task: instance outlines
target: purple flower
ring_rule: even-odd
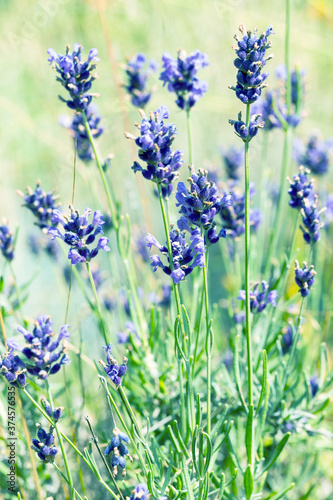
[[[303,238],[307,244],[313,244],[317,242],[320,238],[320,229],[323,229],[324,224],[321,220],[321,215],[327,208],[318,209],[318,196],[314,194],[314,198],[308,198],[303,202],[303,206],[300,211],[302,216],[302,223],[300,227],[303,233]]]
[[[57,74],[56,78],[67,91],[70,99],[66,100],[59,95],[59,99],[66,103],[69,108],[78,111],[85,111],[91,102],[92,98],[96,95],[90,92],[93,82],[97,77],[95,71],[96,65],[91,63],[99,61],[97,49],[91,49],[87,60],[82,62],[82,54],[83,46],[78,44],[74,44],[72,54],[70,51],[70,45],[66,46],[66,55],[58,54],[52,49],[48,49],[49,56],[48,60],[55,70]]]
[[[26,378],[25,373],[26,371],[25,364],[20,358],[14,351],[17,347],[17,343],[8,338],[8,344],[9,350],[5,352],[2,358],[0,355],[0,374],[4,376],[9,383],[14,386],[20,388],[26,386]]]
[[[130,497],[130,500],[147,500],[149,492],[148,489],[145,484],[139,483],[135,488],[132,493]]]
[[[48,192],[44,191],[41,185],[41,181],[37,181],[36,187],[34,191],[28,185],[27,189],[27,193],[25,194],[20,191],[17,191],[18,194],[24,198],[24,202],[26,202],[22,205],[29,209],[37,219],[36,225],[42,229],[50,227],[51,223],[51,219],[54,209],[61,204],[57,201],[59,197],[58,195],[54,196],[55,190]]]
[[[121,432],[118,428],[113,428],[113,436],[110,442],[106,448],[104,452],[105,457],[111,455],[111,464],[113,468],[113,475],[117,476],[118,471],[117,467],[119,466],[123,469],[122,476],[126,476],[126,457],[128,457],[132,463],[133,460],[129,453],[127,446],[126,446],[130,441],[129,437],[125,434]]]
[[[110,343],[102,348],[105,349],[107,357],[107,361],[106,365],[101,359],[100,362],[104,369],[104,370],[107,375],[117,387],[121,384],[121,379],[125,374],[127,370],[127,359],[125,356],[123,362],[119,367],[117,360],[113,358],[111,353],[112,349],[112,344]]]
[[[292,208],[301,209],[304,205],[305,199],[314,200],[314,193],[313,178],[309,181],[307,177],[310,171],[301,166],[299,169],[299,174],[293,175],[293,180],[287,179],[290,185],[288,192],[291,198],[289,204]]]
[[[240,40],[236,34],[235,38],[238,44],[233,47],[236,51],[237,57],[234,61],[234,64],[238,70],[237,75],[237,82],[236,87],[229,87],[236,92],[236,96],[245,104],[253,103],[260,97],[262,88],[266,86],[265,82],[269,73],[262,73],[262,69],[266,65],[266,61],[272,58],[272,56],[266,57],[266,50],[271,47],[271,42],[267,41],[268,36],[275,33],[270,25],[266,31],[261,34],[259,38],[257,35],[257,28],[252,32],[245,29],[244,25],[240,25],[239,29],[243,36]]]
[[[209,65],[207,55],[198,50],[188,55],[185,50],[179,50],[176,60],[167,52],[162,55],[163,70],[160,75],[160,80],[163,81],[163,85],[167,85],[168,90],[175,93],[177,97],[176,102],[179,108],[183,109],[190,110],[208,89],[208,83],[205,81],[200,81],[197,76],[198,70]]]
[[[175,206],[180,207],[179,212],[182,216],[179,220],[177,224],[180,230],[186,230],[190,231],[193,227],[202,228],[205,233],[205,241],[206,245],[216,243],[220,237],[225,237],[225,231],[216,232],[216,228],[215,217],[223,208],[231,203],[231,197],[229,193],[224,193],[222,197],[219,196],[217,186],[212,182],[208,180],[208,171],[199,169],[197,175],[191,165],[189,168],[192,175],[188,180],[190,186],[188,190],[183,182],[178,182],[176,197],[177,202]]]
[[[157,69],[157,65],[155,61],[151,60],[146,67],[147,60],[145,54],[139,53],[129,59],[126,65],[123,65],[123,69],[126,71],[127,81],[124,86],[131,98],[132,104],[137,107],[142,108],[148,103],[152,95],[152,91],[146,88],[148,79],[151,73],[155,72]]]
[[[205,263],[204,264],[205,245],[200,233],[200,229],[197,228],[191,231],[191,243],[189,246],[185,237],[186,232],[182,233],[177,229],[171,229],[170,234],[172,261],[172,265],[170,265],[170,260],[167,247],[159,244],[152,235],[147,235],[147,245],[150,249],[152,245],[152,239],[156,241],[155,245],[160,251],[162,255],[166,257],[169,265],[164,265],[159,256],[155,255],[151,256],[152,265],[154,272],[159,268],[161,268],[165,274],[170,275],[176,285],[177,284],[184,279],[187,275],[191,273],[196,266],[204,267]]]
[[[28,373],[39,378],[44,379],[58,372],[63,364],[69,364],[70,361],[67,355],[67,350],[66,341],[70,336],[68,329],[70,325],[63,325],[57,338],[54,341],[53,323],[49,315],[40,315],[34,323],[34,327],[31,333],[21,326],[16,329],[24,336],[26,343],[22,349],[13,339],[7,342],[15,342],[11,344],[15,350],[21,351],[22,355],[26,358],[24,365]]]
[[[103,233],[102,225],[104,224],[102,219],[103,215],[99,210],[95,211],[92,222],[89,224],[89,218],[91,214],[91,209],[87,208],[82,215],[71,206],[70,207],[71,212],[69,216],[64,216],[57,210],[53,211],[52,223],[60,223],[64,229],[63,235],[57,228],[53,227],[49,228],[48,233],[51,234],[52,240],[57,237],[61,239],[71,247],[68,254],[68,258],[73,266],[80,262],[88,262],[98,254],[99,250],[110,251],[108,238],[102,237],[97,240],[97,235]],[[88,248],[97,241],[97,245],[93,248]]]
[[[13,260],[14,256],[14,245],[13,234],[11,230],[9,228],[8,224],[3,220],[1,225],[0,223],[0,249],[4,258],[9,261]]]
[[[234,126],[235,134],[243,140],[243,142],[251,142],[252,138],[256,136],[258,129],[264,127],[264,121],[259,122],[260,114],[254,115],[251,116],[248,128],[243,120],[242,122],[242,113],[240,112],[238,116],[238,120],[237,121],[229,119],[229,123]]]
[[[231,181],[228,184],[229,191],[231,196],[231,201],[230,205],[224,206],[220,212],[222,223],[222,228],[226,231],[226,235],[235,238],[241,236],[245,231],[245,194],[238,189],[236,183]],[[261,219],[261,214],[259,209],[255,208],[250,210],[250,223],[253,230],[256,231]],[[255,196],[255,190],[253,182],[250,186],[250,197]]]
[[[33,438],[31,447],[37,454],[40,459],[44,462],[54,463],[53,462],[58,451],[58,450],[54,445],[54,440],[53,429],[51,426],[49,434],[39,425],[41,424],[36,424],[37,428],[37,438]]]
[[[306,262],[303,262],[303,268],[300,267],[299,262],[295,259],[295,281],[298,287],[299,287],[299,291],[302,297],[306,297],[310,292],[310,290],[313,285],[315,281],[315,277],[316,273],[313,265],[308,267]]]
[[[131,168],[136,172],[141,172],[144,178],[162,186],[162,195],[167,198],[171,193],[173,188],[172,184],[179,174],[178,172],[183,162],[183,152],[179,150],[172,151],[171,146],[177,132],[175,125],[164,121],[169,118],[169,112],[167,106],[161,106],[155,111],[150,113],[149,120],[141,109],[142,122],[140,128],[140,136],[136,138],[130,134],[124,134],[128,139],[135,139],[136,144],[139,148],[138,157],[147,164],[144,169],[136,160]]]
[[[42,395],[41,400],[42,404],[47,415],[52,418],[55,423],[56,423],[60,420],[62,416],[62,412],[64,408],[65,407],[57,407],[52,411],[51,406],[49,402],[44,395],[43,397]]]
[[[76,148],[78,157],[84,162],[88,162],[95,159],[93,150],[87,133],[81,113],[78,112],[73,114],[73,119],[68,121],[62,118],[59,123],[69,130],[73,138]],[[101,116],[96,105],[90,104],[85,110],[86,117],[91,131],[92,137],[96,139],[101,136],[104,131],[104,127],[100,124],[101,120]]]
[[[333,148],[333,139],[328,139],[325,141],[320,140],[318,136],[312,135],[305,145],[300,139],[296,139],[294,143],[294,155],[296,160],[299,165],[302,165],[310,169],[313,174],[318,175],[323,175],[327,173],[330,161],[330,154]]]
[[[261,281],[261,291],[259,291],[259,282],[255,283],[250,291],[250,308],[252,313],[254,314],[262,312],[267,306],[268,304],[272,304],[273,308],[277,306],[278,295],[276,290],[272,290],[268,292],[269,287],[266,281]],[[246,294],[245,290],[240,290],[237,299],[245,302],[246,298]]]

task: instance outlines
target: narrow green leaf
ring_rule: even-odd
[[[276,447],[274,451],[271,455],[268,460],[265,461],[263,468],[260,472],[256,477],[257,480],[264,472],[265,472],[270,469],[277,459],[283,450],[291,434],[292,433],[288,433],[284,435],[284,436],[281,440]]]
[[[246,434],[245,438],[247,455],[248,463],[252,464],[253,462],[254,439],[254,420],[253,416],[254,412],[254,407],[252,403],[249,407],[249,411],[247,419],[246,428]]]
[[[238,334],[235,339],[234,348],[234,364],[233,362],[234,375],[236,382],[236,386],[238,394],[239,394],[240,400],[246,413],[248,412],[247,404],[246,404],[244,396],[242,391],[241,384],[239,368],[239,356],[238,345],[240,336]]]
[[[225,475],[226,474],[222,473],[220,482],[219,491],[217,498],[217,500],[222,500],[224,495],[225,481]]]
[[[178,427],[177,422],[175,419],[173,422],[173,428],[176,438],[177,438],[180,445],[187,458],[190,458],[189,452],[188,451],[183,440],[179,430]]]
[[[163,496],[165,492],[167,487],[168,487],[172,472],[172,469],[174,461],[174,456],[173,452],[170,452],[170,456],[171,455],[168,467],[163,484],[161,491],[161,496]]]
[[[185,483],[187,487],[187,490],[188,496],[190,500],[194,500],[194,496],[191,482],[187,465],[184,455],[182,455],[182,471]]]
[[[267,354],[265,350],[263,350],[263,381],[260,395],[257,407],[256,414],[258,413],[263,402],[265,397],[267,386],[267,378],[268,374],[267,361]]]
[[[180,454],[181,454],[181,451],[180,446],[174,434],[170,425],[168,425],[168,429],[170,436],[171,439],[175,447],[177,452]]]
[[[199,427],[201,425],[202,417],[202,411],[200,398],[200,394],[198,393],[197,392],[196,401],[197,405],[196,418],[196,425]]]
[[[294,488],[295,484],[296,483],[292,483],[290,486],[281,492],[276,495],[278,496],[274,496],[271,500],[278,500],[283,499],[285,494],[289,491]],[[269,498],[271,497],[266,497]]]
[[[206,475],[208,471],[211,459],[212,453],[212,446],[210,438],[208,434],[202,431],[202,435],[205,436],[206,440],[207,440],[206,453],[206,457],[204,469],[203,476],[207,476]]]
[[[225,405],[225,407],[222,413],[214,426],[210,435],[212,441],[215,438],[216,434],[220,433],[220,431],[225,420],[225,417],[228,409],[228,405]]]
[[[251,465],[249,464],[246,469],[244,476],[244,486],[246,497],[247,500],[250,500],[253,490],[253,478],[251,469]]]
[[[192,441],[192,458],[196,471],[197,474],[200,478],[200,474],[199,467],[197,462],[196,445],[199,429],[198,431],[198,425],[196,425],[193,432]]]

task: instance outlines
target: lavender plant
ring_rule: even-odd
[[[201,158],[199,144],[191,139],[190,112],[208,89],[208,84],[198,79],[198,71],[208,65],[208,56],[198,50],[189,55],[180,50],[176,59],[164,52],[160,80],[175,97],[177,106],[187,114],[188,157],[174,146],[178,116],[162,102],[149,115],[140,110],[139,136],[124,133],[135,145],[130,163],[122,160],[121,151],[127,142],[111,144],[116,153],[112,163],[103,160],[95,141],[103,132],[100,115],[93,104],[98,49],[91,49],[85,60],[82,45],[67,46],[65,56],[48,49],[49,60],[67,96],[59,98],[74,112],[67,124],[73,139],[73,151],[83,162],[73,162],[73,174],[64,191],[72,193],[68,216],[62,211],[54,191],[45,192],[39,180],[35,189],[20,194],[41,231],[35,239],[27,228],[31,248],[41,261],[42,236],[58,242],[58,251],[49,250],[48,272],[42,267],[37,285],[16,279],[11,261],[27,256],[19,233],[12,233],[6,221],[0,227],[1,268],[0,327],[2,333],[0,371],[6,392],[14,389],[23,410],[16,429],[25,436],[17,441],[19,482],[17,491],[8,491],[8,500],[19,497],[98,498],[141,500],[228,500],[329,499],[319,483],[324,470],[321,456],[332,433],[324,422],[332,391],[333,376],[325,343],[321,343],[320,332],[329,332],[331,288],[329,282],[331,225],[322,230],[326,212],[319,208],[319,199],[331,199],[308,175],[327,171],[328,160],[318,143],[302,154],[302,166],[290,180],[291,146],[295,127],[300,121],[305,85],[302,71],[289,71],[290,0],[286,0],[286,27],[285,66],[278,68],[279,89],[261,95],[268,82],[267,64],[273,29],[249,31],[241,24],[235,47],[236,84],[232,89],[246,111],[229,121],[241,145],[223,148],[224,175],[210,175],[204,160],[192,165],[193,148],[197,159]],[[252,145],[270,147],[266,134],[276,127],[285,137],[277,204],[263,204],[263,182],[251,183],[254,170],[275,169],[276,157],[267,163],[252,154]],[[141,52],[128,61],[126,89],[134,106],[144,107],[152,97],[147,85],[151,65],[145,70],[146,58]],[[153,183],[155,196],[143,200],[152,218],[145,222],[138,206],[130,207],[135,195],[131,182],[131,166],[148,188]],[[30,328],[30,318],[45,300],[54,320],[48,315],[40,315]],[[115,84],[121,86],[113,64],[115,55],[110,38],[107,43]],[[74,205],[95,206],[101,210],[75,211]],[[28,449],[33,474],[29,479],[26,453]],[[176,140],[181,149],[185,141],[181,131]],[[189,160],[189,175],[186,185],[184,163]],[[43,291],[49,281],[52,285],[52,296]],[[294,230],[281,217],[288,213]],[[171,101],[161,86],[159,97]],[[98,169],[87,168],[87,164],[94,161]],[[67,263],[67,281],[61,278]],[[115,121],[118,106],[111,106]],[[135,220],[137,232],[132,231],[131,219]],[[105,225],[107,211],[111,222]]]

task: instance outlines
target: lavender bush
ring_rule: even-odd
[[[209,95],[209,68],[221,63],[200,50],[189,52],[179,48],[176,58],[164,51],[156,95],[146,83],[152,80],[158,65],[140,51],[123,66],[127,82],[120,84],[111,39],[108,46],[126,137],[113,144],[115,155],[102,156],[110,126],[104,124],[103,107],[108,105],[107,95],[98,93],[98,50],[77,44],[47,49],[48,61],[60,86],[59,114],[65,108],[73,115],[61,120],[73,138],[73,164],[63,179],[70,197],[56,195],[42,169],[35,190],[18,185],[18,194],[25,200],[12,211],[4,207],[0,227],[1,273],[0,344],[1,408],[8,407],[8,424],[3,424],[2,441],[15,440],[16,457],[13,472],[7,456],[3,461],[0,485],[4,499],[25,498],[200,500],[332,499],[333,484],[324,489],[320,483],[325,473],[325,453],[332,441],[330,398],[333,384],[333,372],[329,365],[330,346],[324,342],[330,325],[332,290],[332,208],[328,202],[327,220],[325,202],[333,196],[319,181],[330,169],[330,145],[311,136],[307,145],[295,140],[298,125],[306,127],[304,70],[291,70],[290,23],[291,1],[286,0],[286,27],[283,35],[281,26],[248,29],[241,25],[235,39],[234,67],[223,64],[230,83],[231,118],[221,123],[225,137],[233,129],[234,143],[220,148],[224,170],[211,171],[199,158],[191,129]],[[33,280],[16,272],[27,253],[21,235],[10,220],[20,208],[25,218],[31,251],[39,258],[41,280],[36,290]],[[270,140],[276,133],[283,142],[280,181],[275,178],[269,158]],[[285,35],[285,63],[277,69],[278,87],[266,91],[275,71],[271,47],[280,44]],[[133,192],[128,183],[135,182],[142,197],[130,217]],[[132,111],[127,108],[128,101],[140,109],[141,121],[132,126]],[[117,151],[129,148],[132,160],[121,164]],[[275,191],[269,200],[267,181],[274,179]],[[52,292],[48,297],[42,285],[52,281]],[[219,156],[220,140],[216,136],[215,149]],[[186,114],[187,133],[181,128]],[[98,98],[100,113],[92,102]],[[253,175],[260,168],[262,178]]]

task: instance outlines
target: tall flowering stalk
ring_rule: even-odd
[[[258,121],[258,116],[250,117],[250,106],[260,97],[262,88],[266,85],[267,73],[262,73],[262,69],[266,63],[266,50],[272,45],[267,39],[274,32],[271,26],[258,37],[256,32],[247,31],[242,24],[239,29],[243,36],[240,40],[236,35],[237,46],[234,46],[237,56],[234,63],[238,70],[236,87],[230,87],[236,92],[236,96],[246,105],[246,119],[244,124],[240,114],[237,121],[231,121],[236,133],[244,141],[245,167],[245,301],[246,323],[247,360],[248,376],[248,404],[249,412],[247,425],[249,429],[246,445],[248,464],[244,478],[244,485],[247,491],[247,477],[251,477],[253,490],[253,481],[255,460],[254,429],[253,411],[254,407],[253,392],[253,372],[251,326],[250,317],[251,311],[250,266],[250,177],[249,144],[261,125]]]

